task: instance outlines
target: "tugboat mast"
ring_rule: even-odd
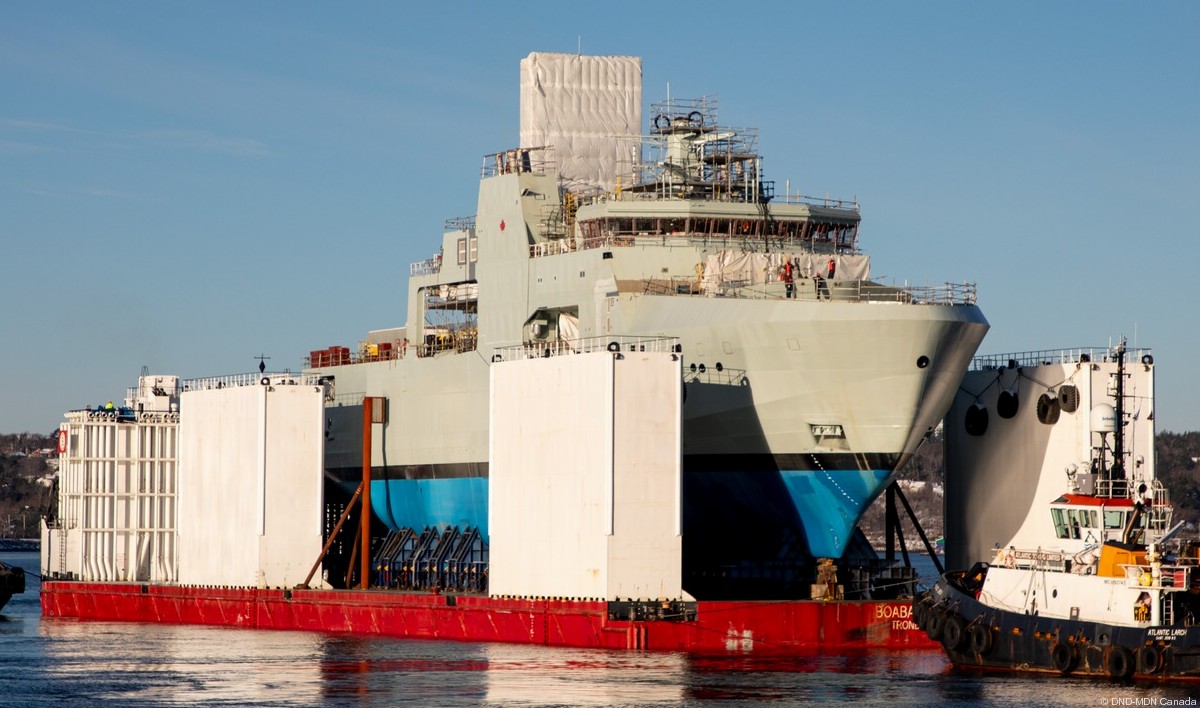
[[[1122,480],[1126,479],[1124,464],[1124,430],[1125,426],[1124,403],[1124,385],[1125,379],[1124,360],[1126,352],[1125,341],[1123,338],[1114,351],[1117,362],[1115,405],[1113,464],[1111,470],[1111,479],[1116,480]]]

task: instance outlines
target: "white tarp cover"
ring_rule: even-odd
[[[836,255],[808,253],[793,254],[773,253],[754,253],[726,250],[708,256],[705,263],[702,290],[718,290],[724,287],[736,287],[778,282],[785,260],[791,260],[794,267],[793,278],[806,278],[818,275],[826,277],[828,262],[831,257],[835,260],[835,280],[867,280],[870,274],[870,261],[867,255]]]
[[[641,128],[642,75],[640,58],[625,56],[589,56],[534,52],[521,61],[520,146],[529,148],[550,146],[567,188],[573,191],[614,190],[618,174],[630,174],[639,156]]]
[[[561,312],[558,318],[558,332],[559,340],[573,347],[579,338],[579,319],[577,315],[566,312]]]

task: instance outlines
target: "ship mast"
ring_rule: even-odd
[[[1115,409],[1113,455],[1114,460],[1111,471],[1111,477],[1114,481],[1126,479],[1124,464],[1124,430],[1125,426],[1124,403],[1124,386],[1125,376],[1124,363],[1126,351],[1125,342],[1123,339],[1117,346],[1115,352],[1117,367],[1115,393]]]

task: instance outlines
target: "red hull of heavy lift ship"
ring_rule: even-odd
[[[46,581],[40,590],[43,616],[98,620],[215,625],[258,629],[303,630],[428,639],[519,643],[569,647],[700,652],[775,653],[806,652],[816,649],[930,649],[938,647],[912,622],[910,601],[707,601],[695,603],[694,620],[610,620],[608,602],[554,598],[504,598],[481,596],[387,591],[274,589],[161,586],[129,583],[93,583],[70,581]]]

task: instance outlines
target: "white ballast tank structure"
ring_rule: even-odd
[[[314,378],[288,375],[248,375],[180,381],[177,376],[142,376],[121,407],[103,403],[95,408],[68,412],[59,432],[60,474],[58,517],[42,525],[41,566],[43,576],[87,581],[266,587],[290,587],[303,581],[320,553],[322,542],[322,486],[324,439],[324,389]]]
[[[181,397],[179,520],[180,583],[267,587],[291,587],[303,581],[321,550],[324,394],[321,386],[299,384],[294,378],[266,378],[258,385],[187,391]]]
[[[41,575],[104,582],[125,581],[169,583],[177,579],[176,516],[179,380],[176,376],[142,375],[137,389],[131,389],[123,405],[109,403],[66,413],[58,432],[59,474],[57,517],[41,523]]]
[[[616,350],[574,354],[562,349],[554,356],[531,356],[517,348],[491,367],[491,440],[489,489],[490,593],[494,595],[551,596],[591,598],[683,599],[681,572],[680,487],[681,359],[666,343],[653,352],[654,346],[612,344]]]

